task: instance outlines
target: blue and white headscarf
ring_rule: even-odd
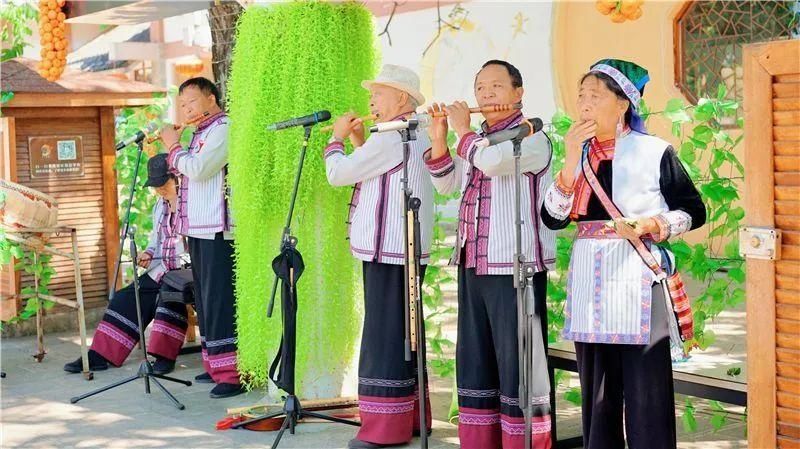
[[[603,59],[591,66],[590,73],[602,73],[612,78],[623,91],[631,103],[632,107],[632,115],[630,123],[631,129],[641,133],[647,134],[644,122],[639,113],[639,107],[643,90],[645,85],[650,79],[647,70],[636,64],[628,61],[613,59]]]

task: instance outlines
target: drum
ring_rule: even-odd
[[[9,227],[40,228],[50,228],[56,226],[58,221],[58,206],[55,199],[39,191],[15,183],[0,179],[0,222]]]

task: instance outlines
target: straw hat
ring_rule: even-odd
[[[382,68],[376,79],[363,81],[361,85],[366,89],[375,84],[388,86],[402,91],[407,93],[421,105],[425,103],[425,98],[419,89],[420,83],[418,75],[408,68],[396,65],[386,64]]]

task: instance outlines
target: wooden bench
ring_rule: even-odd
[[[747,406],[747,392],[746,375],[743,362],[731,363],[729,359],[722,359],[698,354],[686,362],[678,364],[673,367],[673,375],[674,389],[676,393],[743,406]],[[558,369],[577,373],[577,364],[575,350],[571,342],[562,342],[551,345],[547,350],[548,358],[548,367],[551,380],[554,379],[554,371]],[[578,436],[559,440],[557,436],[555,394],[555,386],[551,384],[551,418],[554,447],[559,448],[573,448],[582,446],[582,437]],[[737,377],[727,376],[728,368],[741,367],[741,372]],[[717,365],[710,368],[704,366],[708,364]]]

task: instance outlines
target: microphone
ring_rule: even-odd
[[[534,134],[542,129],[543,125],[543,121],[539,118],[524,119],[520,124],[512,128],[495,132],[487,135],[474,143],[478,148],[484,148],[498,144],[506,141],[518,139],[523,139]]]
[[[158,130],[158,125],[154,122],[150,122],[143,130],[139,130],[136,134],[132,135],[120,142],[116,146],[116,151],[119,151],[131,144],[138,143],[142,141],[150,134]]]
[[[267,126],[266,129],[270,131],[275,131],[297,126],[301,126],[305,127],[330,120],[331,116],[330,112],[326,110],[322,110],[312,114],[283,121],[274,123]]]
[[[421,129],[429,127],[432,122],[432,118],[428,113],[417,114],[415,118],[408,120],[399,120],[375,124],[369,129],[371,133],[378,133],[394,131],[411,128],[414,129]]]

